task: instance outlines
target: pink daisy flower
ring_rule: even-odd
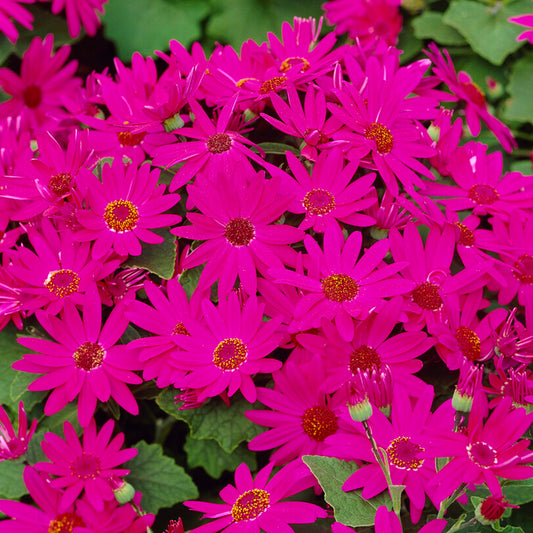
[[[105,403],[111,396],[127,411],[133,414],[138,414],[138,407],[134,397],[125,383],[138,384],[143,380],[131,371],[140,367],[137,359],[127,347],[115,344],[128,326],[128,321],[124,315],[124,307],[119,305],[114,308],[106,322],[102,325],[101,303],[94,285],[86,291],[83,302],[83,320],[70,300],[66,302],[61,318],[52,317],[39,310],[36,315],[40,323],[54,341],[28,337],[19,338],[18,343],[37,352],[23,355],[23,359],[13,363],[13,369],[25,372],[43,374],[28,386],[29,390],[53,390],[44,407],[45,414],[49,416],[61,410],[69,402],[78,397],[78,419],[83,427],[87,426],[95,411],[97,399]]]
[[[311,228],[316,232],[324,232],[329,225],[341,222],[359,227],[371,225],[376,221],[367,215],[359,212],[377,201],[369,195],[376,174],[371,173],[351,181],[357,170],[358,166],[356,162],[343,166],[344,160],[341,149],[335,148],[329,152],[320,154],[310,174],[306,168],[291,152],[286,153],[287,160],[294,179],[287,175],[282,180],[282,188],[294,197],[293,202],[286,209],[293,213],[305,213],[305,218],[298,227],[304,230]]]
[[[95,419],[91,419],[83,434],[82,443],[72,425],[66,420],[63,425],[65,440],[50,432],[46,433],[41,444],[44,453],[50,462],[40,462],[35,465],[36,469],[53,476],[50,486],[54,488],[66,489],[61,498],[60,507],[64,511],[73,504],[83,491],[89,502],[97,511],[104,511],[104,501],[111,501],[115,496],[112,487],[112,479],[126,476],[130,471],[126,469],[115,468],[128,461],[137,455],[138,451],[133,448],[121,449],[124,443],[124,433],[119,433],[111,440],[114,427],[114,421],[108,420],[97,434]]]
[[[301,331],[315,327],[320,327],[322,318],[334,320],[341,337],[347,341],[351,341],[354,334],[353,318],[363,319],[374,309],[380,309],[386,297],[407,293],[413,287],[413,283],[399,278],[395,274],[405,266],[405,262],[386,264],[382,261],[389,250],[389,241],[385,239],[373,244],[359,259],[362,243],[362,234],[356,231],[345,240],[341,230],[337,225],[331,225],[325,230],[323,250],[312,237],[306,235],[304,242],[309,258],[309,267],[307,275],[285,269],[274,268],[269,270],[270,277],[277,283],[283,283],[301,288],[307,292],[296,306],[295,312],[296,328]]]
[[[4,408],[0,404],[0,463],[4,460],[10,460],[18,458],[26,453],[29,443],[35,431],[37,424],[37,419],[33,420],[28,429],[27,419],[22,400],[18,408],[18,427],[16,433]]]
[[[109,0],[52,0],[52,4],[51,9],[53,14],[57,14],[65,10],[68,28],[70,37],[74,39],[78,36],[81,30],[82,25],[89,36],[94,36],[97,30],[100,25],[100,21],[96,12],[103,14],[104,8],[104,4]]]
[[[13,20],[17,22],[29,30],[33,30],[33,15],[19,4],[32,4],[37,0],[4,0],[0,6],[0,32],[4,33],[5,35],[14,45],[18,38],[19,34],[17,29],[13,22]]]
[[[218,291],[223,298],[231,291],[238,276],[241,285],[247,294],[255,296],[257,289],[257,269],[265,276],[269,266],[283,267],[283,262],[292,262],[296,253],[286,245],[300,241],[303,237],[303,231],[288,225],[275,224],[291,200],[291,196],[279,196],[280,180],[266,180],[263,174],[236,168],[235,172],[239,175],[236,180],[230,175],[220,175],[216,181],[208,181],[188,186],[189,198],[202,213],[190,212],[186,215],[192,225],[173,228],[170,233],[183,238],[205,241],[184,259],[182,266],[187,269],[206,263],[200,277],[198,286],[201,291],[219,280]],[[235,187],[236,182],[248,184],[242,187]]]
[[[274,389],[258,388],[257,401],[271,409],[246,411],[245,416],[254,423],[272,428],[253,438],[249,443],[249,450],[259,451],[277,448],[269,459],[277,465],[283,465],[304,455],[324,455],[324,440],[337,431],[342,400],[333,398],[325,393],[325,368],[320,356],[316,355],[304,363],[298,364],[290,360],[286,362],[283,368],[273,374]]]
[[[421,445],[426,447],[421,457],[447,457],[452,459],[437,474],[430,483],[437,488],[439,501],[447,498],[463,483],[481,484],[485,483],[493,494],[501,493],[501,489],[498,477],[506,479],[530,479],[533,475],[533,467],[522,464],[530,461],[528,447],[531,441],[521,438],[532,422],[533,413],[527,414],[525,409],[512,407],[511,398],[506,397],[501,400],[485,421],[485,404],[477,393],[475,396],[465,432],[458,432],[429,428],[428,433]]]
[[[481,130],[481,120],[491,130],[508,153],[518,146],[510,129],[500,121],[490,114],[488,110],[485,95],[479,87],[466,72],[461,71],[457,74],[451,58],[446,49],[441,52],[435,43],[430,43],[426,53],[434,64],[433,71],[437,78],[446,83],[452,92],[452,100],[462,100],[466,103],[465,114],[468,127],[473,136],[478,136]]]
[[[57,125],[63,116],[68,116],[62,109],[62,98],[67,94],[74,93],[81,86],[81,80],[73,77],[77,67],[77,61],[71,61],[65,64],[70,52],[70,46],[63,46],[54,55],[53,50],[53,34],[48,34],[42,41],[40,37],[35,37],[24,54],[22,60],[20,77],[5,67],[0,69],[0,87],[12,98],[0,105],[0,110],[3,115],[17,116],[21,117],[24,128],[30,128],[35,131],[41,131],[57,129]]]
[[[528,27],[529,29],[521,33],[516,39],[518,41],[526,39],[528,40],[530,44],[533,44],[533,14],[526,14],[518,16],[509,18],[508,21],[517,24]]]
[[[0,521],[0,533],[50,533],[50,531],[72,531],[74,527],[84,527],[85,523],[72,506],[65,508],[61,505],[62,491],[52,486],[49,476],[41,474],[31,466],[26,466],[23,473],[24,482],[30,495],[38,507],[11,500],[0,500],[0,511],[9,516],[10,520]]]
[[[159,244],[165,241],[163,237],[154,233],[149,229],[171,226],[178,223],[181,219],[178,215],[162,213],[178,203],[181,197],[177,194],[164,194],[165,184],[158,184],[160,171],[156,169],[150,170],[150,164],[144,164],[138,168],[133,164],[126,166],[121,160],[115,159],[111,165],[105,164],[102,170],[102,182],[92,174],[88,184],[88,209],[78,210],[76,215],[79,222],[84,228],[75,234],[76,239],[82,241],[94,241],[92,255],[94,259],[100,259],[112,249],[121,256],[133,255],[138,257],[142,252],[141,241],[151,244]]]
[[[251,297],[242,305],[233,291],[227,299],[220,300],[217,309],[207,298],[202,301],[202,312],[205,319],[205,324],[195,321],[188,317],[183,318],[184,326],[190,335],[175,335],[175,342],[183,351],[178,355],[180,368],[189,373],[176,383],[177,387],[185,389],[201,389],[197,400],[201,402],[207,398],[216,396],[227,391],[229,398],[239,390],[250,403],[256,402],[256,388],[252,378],[256,373],[270,373],[281,368],[281,362],[267,357],[279,344],[280,337],[276,332],[281,322],[281,318],[274,318],[267,322],[262,322],[264,304],[257,304],[257,297]]]
[[[245,530],[249,533],[260,533],[260,531],[274,531],[281,528],[288,532],[294,531],[289,524],[300,524],[313,523],[319,518],[326,518],[327,512],[314,504],[296,501],[280,501],[309,487],[313,484],[312,476],[304,465],[293,462],[281,469],[269,480],[274,464],[270,463],[258,472],[254,479],[246,464],[239,465],[235,472],[235,486],[229,484],[219,493],[225,504],[190,501],[184,502],[190,509],[204,513],[203,517],[216,519],[215,521],[191,530],[190,533],[214,533],[220,531],[234,532],[240,530]]]

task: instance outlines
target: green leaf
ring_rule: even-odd
[[[138,455],[126,463],[124,467],[132,470],[126,479],[136,490],[141,491],[143,495],[141,505],[146,512],[157,513],[161,507],[170,507],[177,503],[198,497],[198,491],[190,476],[169,457],[163,455],[162,447],[158,444],[147,444],[143,440],[133,447],[139,450]]]
[[[427,11],[413,19],[411,23],[414,29],[414,35],[419,39],[430,39],[445,45],[464,45],[466,42],[462,35],[452,27],[444,22],[442,13]]]
[[[13,400],[11,394],[11,388],[12,384],[19,372],[10,367],[16,361],[22,359],[22,355],[28,350],[16,342],[16,328],[10,324],[0,331],[0,404],[9,405],[16,411],[18,408],[18,399]],[[30,382],[34,380],[36,376],[32,375]]]
[[[119,56],[124,61],[129,61],[133,53],[137,51],[146,56],[151,54],[156,50],[168,50],[169,39],[175,39],[180,42],[186,47],[201,36],[200,21],[208,14],[209,8],[205,0],[134,0],[114,0],[105,5],[105,15],[103,19],[105,36],[115,42]]]
[[[390,509],[391,503],[388,493],[384,492],[372,499],[366,501],[361,495],[362,490],[356,490],[344,492],[341,487],[351,474],[358,468],[355,463],[343,461],[332,457],[316,456],[302,456],[303,461],[310,469],[324,490],[326,502],[334,508],[335,520],[350,527],[374,526],[376,510],[383,504]]]
[[[523,480],[515,480],[507,482],[505,484],[502,488],[503,494],[508,498],[510,503],[514,505],[522,505],[533,501],[533,479],[527,479]]]
[[[211,398],[198,408],[179,410],[173,400],[177,393],[175,389],[169,388],[164,390],[156,401],[161,409],[179,420],[185,421],[189,426],[192,437],[199,440],[206,439],[214,439],[226,453],[232,453],[241,442],[248,441],[263,431],[264,429],[250,421],[243,415],[246,410],[261,408],[259,404],[251,404],[241,397],[231,397],[229,408],[220,398]]]
[[[3,498],[15,500],[28,493],[23,480],[23,473],[25,466],[22,462],[8,460],[0,462],[0,498]]]
[[[294,155],[299,156],[299,150],[293,146],[288,145],[283,143],[271,142],[265,142],[257,144],[265,153],[269,154],[273,154],[284,155],[288,151],[292,152]]]
[[[515,120],[521,123],[526,122],[533,124],[533,99],[531,96],[531,88],[533,85],[533,58],[531,55],[518,60],[513,66],[508,89],[510,96],[504,113],[506,118],[511,120]]]
[[[165,279],[169,279],[173,277],[177,251],[176,239],[166,228],[161,228],[151,230],[164,238],[164,242],[156,245],[142,243],[142,254],[139,256],[130,256],[124,264],[127,267],[134,267],[143,268]]]
[[[405,64],[417,55],[420,51],[422,47],[422,42],[416,38],[411,28],[407,27],[400,33],[397,48],[402,51],[400,58],[400,63]]]
[[[209,19],[207,25],[207,34],[214,39],[239,49],[244,41],[252,39],[259,43],[264,42],[267,38],[267,33],[272,32],[279,36],[282,22],[287,21],[292,24],[294,15],[305,18],[312,16],[318,18],[321,14],[321,8],[322,0],[212,0],[214,14]]]
[[[27,388],[30,383],[36,379],[36,375],[24,372],[16,371],[16,374],[10,386],[10,396],[12,405],[17,405],[19,401],[23,401],[26,412],[28,413],[35,404],[43,402],[47,395],[47,391],[28,391]]]
[[[485,6],[477,2],[469,0],[460,0],[451,2],[449,8],[444,14],[443,21],[457,30],[468,42],[474,51],[496,65],[501,65],[507,56],[521,47],[525,42],[516,42],[516,38],[523,30],[517,25],[509,23],[507,19],[512,16],[529,12],[531,5],[530,0],[517,0],[504,6],[500,2],[492,6]]]
[[[230,454],[225,452],[214,440],[206,439],[201,440],[193,438],[188,435],[184,446],[187,456],[187,463],[190,468],[202,467],[207,473],[211,477],[218,480],[224,471],[233,471],[244,461],[252,471],[257,470],[257,464],[255,454],[247,449],[243,444],[238,447]]]

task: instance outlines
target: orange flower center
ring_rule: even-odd
[[[438,310],[442,306],[443,302],[439,293],[440,286],[436,284],[427,281],[416,287],[412,292],[412,298],[414,302],[418,304],[421,308],[429,310]]]
[[[238,368],[246,361],[248,352],[246,345],[238,338],[227,338],[220,342],[215,349],[213,355],[213,363],[219,368],[224,371],[232,371]]]
[[[299,65],[300,67],[300,72],[304,72],[310,69],[310,64],[305,58],[296,56],[286,58],[281,64],[280,67],[280,71],[284,73],[288,71],[292,68]]]
[[[365,135],[366,138],[372,140],[376,143],[376,147],[379,154],[384,154],[391,152],[393,145],[393,137],[391,131],[385,126],[379,123],[371,123],[370,127],[366,130]]]
[[[245,492],[239,496],[233,505],[231,510],[231,514],[234,522],[249,521],[256,519],[261,514],[270,507],[270,496],[268,492],[262,489],[252,489]]]
[[[67,269],[60,269],[62,270],[53,271],[49,273],[43,285],[54,295],[62,298],[71,294],[78,290],[80,279],[79,275],[71,270]]]
[[[182,322],[178,322],[174,327],[172,331],[172,334],[178,334],[190,336],[190,334],[187,330]]]
[[[144,138],[146,134],[145,132],[136,133],[132,133],[127,131],[123,131],[116,134],[119,142],[122,146],[135,146],[139,145]]]
[[[455,225],[459,228],[460,232],[459,238],[457,242],[458,244],[466,246],[473,246],[475,243],[475,236],[473,232],[465,225],[461,223],[456,222]]]
[[[73,358],[77,367],[86,371],[90,371],[101,366],[106,354],[106,352],[100,344],[86,341],[73,353]]]
[[[74,527],[84,527],[85,525],[81,518],[76,515],[72,513],[64,513],[59,515],[54,519],[50,521],[48,528],[48,533],[72,533]]]
[[[255,235],[255,229],[252,223],[247,218],[237,217],[230,220],[226,225],[224,235],[229,243],[235,246],[246,246],[252,241]]]
[[[332,274],[321,281],[321,285],[322,291],[328,300],[340,303],[355,299],[359,292],[359,286],[353,278],[345,274]]]
[[[321,443],[327,437],[334,434],[338,428],[338,424],[337,417],[333,411],[326,407],[316,405],[306,410],[302,416],[302,427],[305,433],[313,439]]]
[[[362,371],[371,370],[374,366],[378,369],[381,368],[381,358],[375,349],[363,344],[352,352],[350,356],[349,368],[353,375],[356,375],[359,369]]]
[[[227,151],[231,148],[232,144],[232,140],[230,136],[224,133],[216,133],[208,138],[206,142],[207,147],[210,152],[215,154],[219,154]]]
[[[336,207],[335,198],[330,192],[324,189],[313,189],[306,194],[302,202],[303,206],[310,215],[324,215],[329,213]]]
[[[276,88],[283,84],[287,79],[285,76],[280,76],[269,79],[263,82],[259,90],[259,94],[263,95],[267,94],[272,91],[276,90]]]
[[[456,337],[460,349],[462,353],[468,360],[475,361],[479,359],[481,354],[480,341],[479,336],[472,330],[461,325],[456,332]]]
[[[413,442],[410,437],[401,436],[392,440],[386,451],[390,463],[394,465],[396,468],[417,471],[423,464],[425,460],[418,458],[418,454],[424,451],[424,448]]]
[[[110,230],[120,233],[133,230],[136,226],[139,219],[139,213],[137,208],[131,201],[122,199],[110,202],[105,208],[104,217],[104,221]]]

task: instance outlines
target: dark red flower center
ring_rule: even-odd
[[[234,246],[246,246],[252,241],[255,235],[255,229],[252,223],[247,218],[237,217],[230,220],[226,225],[224,235],[228,242]]]
[[[178,334],[190,336],[190,334],[185,327],[183,323],[184,322],[178,322],[174,327],[172,331],[172,334]]]
[[[345,274],[333,274],[321,280],[321,288],[326,298],[332,301],[340,303],[355,299],[359,292],[359,285],[353,278]]]
[[[479,336],[471,329],[460,325],[456,332],[456,338],[460,349],[465,358],[471,361],[475,361],[479,359],[481,354],[480,341]]]
[[[219,154],[227,151],[231,148],[232,144],[232,140],[230,136],[224,133],[216,133],[208,138],[206,142],[207,147],[210,152],[215,154]]]
[[[62,270],[53,271],[49,273],[43,285],[54,295],[62,298],[71,294],[78,290],[80,279],[79,275],[73,271],[68,269],[60,269]]]
[[[379,123],[371,123],[370,127],[366,129],[365,136],[366,138],[372,140],[376,143],[376,147],[379,154],[384,154],[391,152],[393,145],[393,137],[391,131],[385,126]]]
[[[62,196],[70,192],[72,177],[69,173],[60,173],[50,178],[48,186],[51,191],[58,196]]]
[[[486,102],[485,95],[484,93],[476,83],[472,82],[464,82],[460,84],[460,85],[465,92],[469,100],[473,103],[480,107],[484,107]]]
[[[272,91],[276,90],[279,86],[286,82],[287,78],[284,76],[277,76],[279,77],[274,77],[270,79],[263,82],[259,90],[259,94],[263,95],[267,94]]]
[[[507,507],[509,502],[505,499],[503,495],[497,496],[493,496],[491,495],[482,501],[480,508],[480,512],[483,517],[484,518],[489,521],[495,521],[501,518]]]
[[[213,353],[213,364],[224,371],[231,371],[237,369],[246,361],[248,352],[247,347],[240,338],[226,338],[218,344]]]
[[[71,463],[70,468],[72,475],[84,480],[89,479],[93,479],[99,475],[101,470],[100,459],[92,454],[87,454],[84,452]]]
[[[126,131],[118,132],[117,136],[119,143],[123,146],[136,146],[140,144],[144,138],[147,132],[133,133]]]
[[[90,371],[101,366],[106,354],[106,352],[100,344],[86,341],[73,353],[73,358],[77,367],[86,371]]]
[[[468,445],[466,449],[467,449],[467,453],[471,461],[484,468],[487,468],[494,465],[498,463],[497,456],[497,452],[493,447],[486,443],[481,441],[477,441]]]
[[[459,228],[460,232],[459,237],[457,243],[461,245],[468,246],[473,246],[475,243],[475,236],[472,230],[465,225],[461,223],[456,222],[455,225]]]
[[[324,189],[313,189],[306,194],[302,202],[304,209],[311,215],[324,215],[329,213],[336,207],[335,198],[330,192]]]
[[[499,199],[499,195],[495,188],[489,185],[483,184],[477,184],[469,189],[468,195],[469,199],[475,203],[481,205],[490,205]]]
[[[74,527],[84,527],[85,525],[82,519],[73,513],[64,513],[59,515],[54,519],[50,521],[48,528],[48,533],[72,533]]]
[[[517,270],[513,270],[513,274],[520,282],[522,284],[528,285],[533,284],[533,257],[528,254],[524,254],[519,256],[518,260],[514,263],[514,268]]]
[[[419,453],[423,452],[424,448],[412,441],[410,437],[401,436],[392,440],[386,451],[390,464],[394,465],[396,468],[410,470],[418,470],[423,465],[424,461],[418,457]]]
[[[440,286],[436,284],[426,281],[415,288],[411,294],[413,301],[422,308],[428,310],[438,310],[442,306],[443,302],[439,292]]]
[[[24,104],[31,109],[34,109],[38,107],[42,100],[42,93],[41,88],[35,85],[31,84],[23,91],[23,96]]]
[[[261,514],[270,507],[270,494],[265,490],[256,488],[247,491],[240,495],[232,506],[231,513],[234,522],[249,521],[256,519]]]
[[[109,229],[116,232],[124,232],[133,230],[136,226],[139,219],[139,213],[137,208],[131,201],[122,199],[110,202],[106,207],[103,217],[106,224]]]
[[[337,417],[332,410],[324,406],[317,405],[305,410],[302,416],[302,427],[305,433],[313,439],[321,443],[327,437],[334,434],[338,428],[338,422]]]
[[[352,352],[350,356],[349,367],[353,375],[357,375],[359,368],[361,371],[370,370],[374,367],[381,369],[381,359],[378,353],[375,349],[363,344]]]

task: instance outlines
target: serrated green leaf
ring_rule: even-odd
[[[358,468],[355,463],[343,461],[332,457],[306,455],[301,458],[317,479],[324,491],[326,502],[334,508],[335,520],[351,527],[361,527],[374,525],[376,511],[382,504],[390,508],[391,502],[388,494],[384,492],[374,498],[366,500],[361,496],[361,490],[356,490],[344,492],[341,487],[351,474]]]
[[[146,512],[156,513],[163,507],[170,507],[177,503],[198,497],[198,490],[192,479],[181,466],[178,466],[172,458],[163,455],[163,450],[159,444],[147,444],[142,440],[133,447],[139,450],[138,455],[125,464],[125,468],[131,469],[126,479],[136,490],[141,491],[143,495],[141,505]]]
[[[150,230],[164,238],[164,242],[156,245],[142,243],[142,254],[139,256],[130,256],[123,265],[127,267],[134,267],[146,269],[164,279],[171,279],[174,273],[177,250],[176,239],[168,230],[164,228]]]
[[[243,445],[238,446],[231,454],[227,453],[219,446],[215,440],[207,439],[198,440],[188,435],[185,443],[184,449],[187,454],[187,463],[190,468],[202,467],[210,477],[218,480],[224,471],[233,471],[244,461],[252,471],[257,469],[256,455]]]
[[[239,49],[244,41],[252,39],[259,43],[266,41],[268,31],[279,35],[282,22],[287,21],[292,24],[294,15],[304,18],[311,16],[318,18],[321,14],[321,8],[322,0],[212,0],[214,14],[209,19],[207,25],[207,34],[215,40],[229,44]]]
[[[14,408],[14,410],[18,409],[18,400],[13,400],[10,393],[11,386],[16,377],[19,372],[10,367],[16,361],[22,359],[22,356],[27,350],[16,342],[16,329],[11,323],[0,331],[0,404],[8,405]]]
[[[241,442],[248,441],[263,431],[261,427],[248,420],[244,415],[246,410],[261,408],[261,405],[251,404],[241,397],[231,398],[229,408],[220,398],[213,398],[207,401],[201,406],[194,409],[179,410],[173,400],[177,393],[175,389],[170,388],[164,390],[156,401],[161,409],[179,420],[185,421],[189,426],[193,439],[211,439],[216,441],[225,452],[232,453]]]
[[[521,123],[526,122],[533,124],[533,99],[531,96],[531,88],[533,85],[533,57],[527,56],[514,63],[508,88],[510,96],[504,114],[507,119],[515,120]]]
[[[201,36],[200,21],[210,12],[206,0],[137,0],[133,2],[129,0],[114,0],[105,5],[105,14],[103,20],[105,36],[114,41],[120,58],[129,62],[133,53],[137,51],[146,56],[152,54],[156,50],[167,50],[169,41],[174,38],[186,47]]]
[[[22,462],[7,460],[0,462],[0,498],[3,498],[16,500],[28,493],[23,480],[23,473],[25,466]]]
[[[507,56],[521,47],[525,42],[517,42],[516,38],[522,31],[517,25],[507,22],[509,17],[528,12],[531,7],[529,0],[518,0],[506,5],[500,3],[491,6],[483,5],[478,2],[467,0],[458,0],[450,3],[448,10],[444,13],[443,21],[457,30],[468,42],[474,51],[496,65],[501,65]]]
[[[414,29],[414,35],[419,39],[430,39],[445,45],[462,45],[466,43],[465,39],[459,32],[449,25],[444,22],[442,13],[427,11],[413,19],[411,23]]]

